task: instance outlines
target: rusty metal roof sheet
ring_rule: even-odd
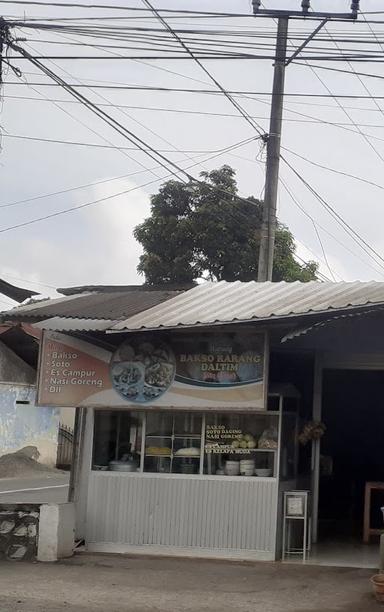
[[[56,317],[67,318],[107,320],[109,323],[133,316],[142,311],[157,305],[179,294],[179,291],[169,290],[134,290],[110,291],[96,291],[62,297],[57,299],[48,299],[2,312],[0,316],[2,320],[27,320],[39,321]]]
[[[306,283],[294,282],[261,283],[253,282],[221,282],[215,283],[204,283],[146,311],[118,322],[111,331],[189,327],[219,323],[242,322],[257,320],[264,320],[319,313],[330,311],[339,311],[371,305],[384,304],[384,282],[321,282],[314,281]]]

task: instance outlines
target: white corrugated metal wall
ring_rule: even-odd
[[[255,551],[255,559],[258,552],[263,554],[263,558],[274,558],[278,484],[274,479],[219,479],[206,476],[196,477],[132,474],[117,474],[93,472],[89,480],[86,539],[88,543],[122,543],[134,546],[148,545],[185,548],[189,547],[216,550]]]

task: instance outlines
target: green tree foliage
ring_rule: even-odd
[[[235,197],[238,192],[235,171],[226,165],[219,169],[201,173],[202,182],[186,184],[173,179],[162,185],[158,193],[151,197],[151,216],[135,228],[134,235],[145,251],[139,260],[138,271],[145,275],[147,285],[181,285],[191,284],[201,277],[212,280],[245,281],[257,279],[257,268],[262,212],[262,202],[253,197],[248,197],[246,202]],[[294,259],[295,247],[294,238],[286,226],[279,223],[276,235],[273,281],[315,280],[318,266],[314,261],[302,266]]]

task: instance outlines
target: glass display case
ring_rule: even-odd
[[[270,410],[262,412],[242,413],[147,411],[95,411],[93,469],[106,470],[133,471],[164,474],[173,474],[278,478],[279,458],[282,478],[289,478],[295,471],[296,460],[297,418],[297,409],[279,411],[272,400]]]
[[[144,471],[168,473],[179,473],[192,474],[199,473],[200,467],[202,428],[202,415],[193,413],[156,413],[147,413],[146,420],[146,428],[144,458]]]
[[[278,446],[278,438],[279,418],[277,414],[261,414],[212,414],[206,415],[205,424],[204,473],[220,475],[237,475],[267,477],[276,477],[276,461]]]

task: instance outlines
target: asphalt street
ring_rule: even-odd
[[[10,478],[0,479],[0,503],[14,503],[18,502],[33,503],[56,503],[67,501],[69,477],[68,473],[58,474],[52,474],[35,477],[21,478]]]

